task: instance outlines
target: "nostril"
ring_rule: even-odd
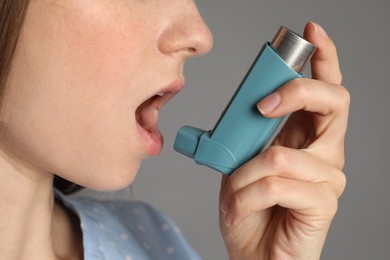
[[[188,56],[193,56],[197,55],[197,51],[198,52],[196,48],[194,47],[187,47],[189,48],[185,48],[184,50],[187,54],[188,52]]]
[[[193,52],[191,53],[196,52],[197,52],[196,48],[192,47],[191,47],[187,48],[188,53],[189,52]]]

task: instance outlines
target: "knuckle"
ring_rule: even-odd
[[[337,192],[337,197],[339,198],[341,196],[345,189],[347,184],[347,179],[345,173],[341,171],[339,171],[339,174],[337,176],[337,182],[336,186]]]
[[[347,105],[348,106],[349,106],[351,101],[351,97],[350,93],[345,86],[341,86],[340,88],[341,90],[341,94],[343,101],[343,103]]]
[[[227,184],[228,191],[229,190],[231,191],[234,192],[238,191],[240,187],[239,183],[238,178],[233,177],[233,174],[232,177],[231,175]]]
[[[346,110],[349,108],[350,104],[351,97],[349,91],[343,86],[338,86],[337,91],[338,96],[337,103],[337,107],[342,110]]]
[[[279,170],[283,169],[288,165],[291,160],[291,155],[288,150],[280,146],[271,146],[271,147],[267,149],[264,156],[265,156],[264,160],[268,167],[272,169]]]
[[[280,185],[278,185],[277,177],[273,176],[269,176],[269,177],[264,178],[262,182],[263,182],[263,188],[266,193],[271,194],[277,196],[280,192]]]
[[[246,197],[244,192],[238,192],[234,194],[231,201],[231,208],[239,209],[243,207],[245,203],[246,199],[245,199]]]
[[[303,78],[298,78],[294,80],[293,79],[291,87],[294,91],[295,95],[299,100],[304,100],[306,96],[307,98],[308,92],[307,80]]]
[[[328,216],[329,219],[333,219],[336,214],[337,214],[338,208],[338,195],[337,197],[334,191],[329,185],[324,183],[322,186],[323,187],[322,191],[323,193],[321,197],[323,198],[323,202],[322,202],[324,214],[324,216]]]

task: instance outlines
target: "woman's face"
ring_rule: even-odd
[[[1,116],[1,125],[3,149],[19,162],[40,171],[52,172],[79,184],[96,189],[116,189],[128,185],[133,179],[143,158],[148,155],[158,155],[162,148],[162,138],[157,128],[158,110],[184,85],[183,66],[187,57],[204,54],[211,48],[212,40],[209,30],[200,17],[193,0],[31,0],[6,88]]]

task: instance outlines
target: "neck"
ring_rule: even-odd
[[[17,163],[10,157],[0,150],[0,251],[3,259],[55,259],[55,255],[52,248],[51,229],[54,202],[52,188],[52,174],[36,171]]]

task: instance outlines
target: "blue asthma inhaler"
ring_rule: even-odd
[[[298,77],[302,77],[301,73],[317,48],[292,31],[284,27],[280,27],[272,42],[266,42],[239,87],[212,131],[206,131],[190,126],[185,126],[178,130],[174,145],[175,151],[194,159],[196,163],[210,167],[225,174],[229,174],[263,150],[284,118],[267,118],[261,115],[257,108],[257,103],[287,82]]]

